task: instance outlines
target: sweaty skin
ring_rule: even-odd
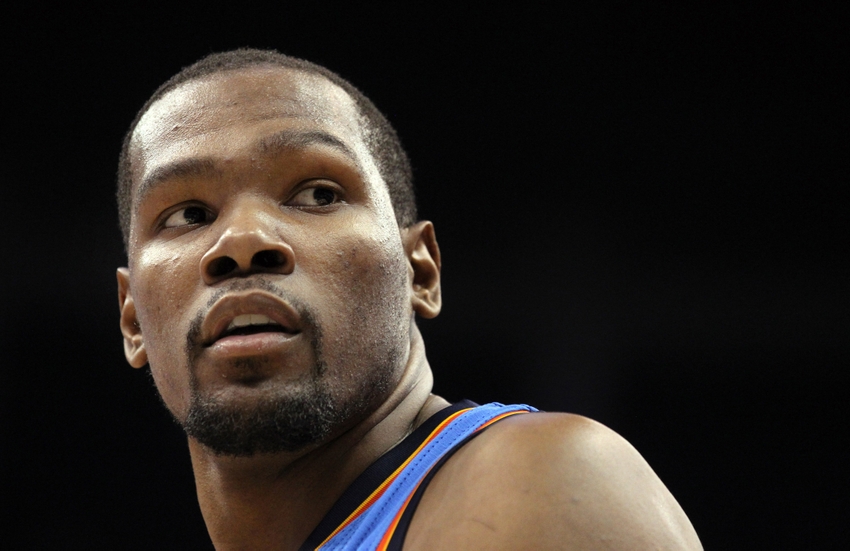
[[[433,379],[414,316],[435,317],[440,311],[440,254],[431,222],[424,221],[399,229],[385,185],[367,148],[354,103],[343,90],[321,77],[294,70],[263,66],[215,74],[182,84],[154,103],[135,129],[130,150],[134,188],[127,268],[118,269],[119,303],[127,362],[136,368],[149,364],[156,386],[170,412],[183,424],[199,397],[235,411],[250,411],[271,398],[309,397],[320,386],[342,418],[334,418],[329,429],[299,449],[238,456],[217,453],[191,436],[189,442],[200,506],[216,549],[297,549],[355,477],[448,402],[431,394]],[[501,421],[459,451],[433,479],[411,523],[404,549],[700,549],[697,537],[677,503],[635,450],[613,432],[584,418],[562,414],[542,414]],[[253,315],[272,320],[272,327],[247,334],[226,332],[236,318]]]

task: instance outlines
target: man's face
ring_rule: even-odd
[[[148,363],[164,403],[190,435],[221,453],[245,454],[300,448],[361,419],[380,403],[397,383],[408,356],[411,320],[410,269],[386,188],[367,149],[354,104],[344,91],[319,76],[278,68],[256,68],[219,74],[183,84],[155,103],[137,125],[130,150],[134,185],[128,273],[119,274],[122,297],[131,296],[133,306],[122,313],[122,327],[138,328],[127,358],[136,366]]]

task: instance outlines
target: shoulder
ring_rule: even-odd
[[[405,543],[405,549],[523,549],[701,549],[696,534],[676,501],[639,453],[625,440],[607,427],[584,417],[568,414],[538,413],[510,417],[493,425],[458,451],[436,475],[425,492],[411,523]]]

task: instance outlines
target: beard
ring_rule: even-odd
[[[322,329],[311,310],[292,297],[286,296],[266,279],[253,279],[221,290],[209,300],[207,309],[227,292],[256,288],[275,294],[288,302],[298,311],[310,336],[309,340],[315,362],[309,373],[299,379],[257,391],[257,397],[249,403],[232,402],[215,395],[208,395],[199,390],[194,365],[199,351],[198,338],[205,311],[200,313],[193,322],[187,340],[188,365],[190,372],[190,401],[185,420],[175,418],[186,434],[218,455],[247,457],[255,455],[298,451],[323,440],[336,430],[357,419],[384,396],[393,385],[395,368],[401,356],[399,350],[392,348],[384,357],[374,358],[379,363],[357,370],[365,375],[350,388],[342,384],[335,384],[326,375],[328,371],[322,348]],[[249,370],[254,362],[260,364],[266,360],[252,358],[240,360]]]
[[[247,456],[264,453],[293,452],[326,438],[335,426],[348,416],[347,408],[338,407],[327,387],[319,377],[311,375],[308,380],[292,385],[287,389],[262,396],[249,405],[235,404],[200,393],[197,389],[193,390],[186,420],[181,423],[186,434],[195,439],[218,455]]]

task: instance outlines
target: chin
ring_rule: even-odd
[[[266,453],[295,452],[320,442],[326,438],[345,416],[339,405],[322,383],[315,378],[305,384],[274,389],[243,388],[236,392],[222,392],[209,395],[194,391],[186,418],[182,423],[185,433],[218,455],[247,456]]]

